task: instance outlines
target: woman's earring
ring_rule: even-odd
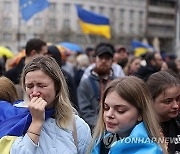
[[[141,122],[142,120],[142,116],[139,116],[138,118],[138,122]]]

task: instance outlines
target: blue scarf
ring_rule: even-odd
[[[7,135],[14,136],[20,136],[24,135],[27,131],[31,123],[32,119],[29,109],[24,107],[18,107],[14,106],[10,103],[5,101],[0,101],[0,138]],[[47,119],[54,114],[54,109],[49,109],[45,111],[45,119]]]
[[[163,154],[162,150],[159,145],[152,141],[148,136],[147,131],[145,127],[143,122],[139,123],[141,124],[136,125],[129,136],[127,137],[114,142],[111,146],[109,152],[109,154],[146,154],[146,153],[151,154]],[[101,142],[99,143],[95,143],[95,145],[92,151],[91,150],[91,154],[99,154],[100,152],[100,145],[102,141],[101,139]],[[107,134],[104,136],[107,137]],[[104,137],[101,138],[103,139]],[[138,139],[140,140],[135,140]],[[109,133],[108,135],[110,135]]]

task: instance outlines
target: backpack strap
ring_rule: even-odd
[[[90,76],[88,78],[90,82],[94,92],[96,98],[99,102],[100,96],[100,94],[98,89],[93,78]]]
[[[77,153],[78,151],[78,147],[77,134],[76,124],[75,119],[75,115],[73,115],[73,132],[72,130],[73,135],[74,143],[77,149]]]

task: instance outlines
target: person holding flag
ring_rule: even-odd
[[[25,92],[25,101],[14,105],[0,101],[0,111],[1,109],[0,118],[0,153],[7,154],[5,153],[18,154],[57,154],[61,153],[74,154],[85,154],[91,139],[91,134],[90,129],[86,123],[76,114],[76,110],[72,106],[69,99],[67,91],[67,85],[63,74],[54,58],[50,57],[40,56],[35,58],[25,65],[22,75],[22,85]]]

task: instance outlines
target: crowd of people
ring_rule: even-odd
[[[124,46],[114,47],[112,43],[103,42],[99,43],[93,48],[87,48],[84,53],[72,54],[64,57],[58,47],[54,45],[49,45],[41,39],[34,38],[27,41],[25,49],[25,55],[11,68],[7,67],[11,61],[11,59],[0,64],[1,68],[0,81],[0,153],[4,154],[8,153],[13,154],[53,154],[57,153],[72,154],[114,154],[118,153],[127,154],[135,153],[137,154],[148,153],[153,154],[180,153],[180,65],[178,57],[163,57],[159,52],[147,52],[141,56],[137,57],[130,54]]]

